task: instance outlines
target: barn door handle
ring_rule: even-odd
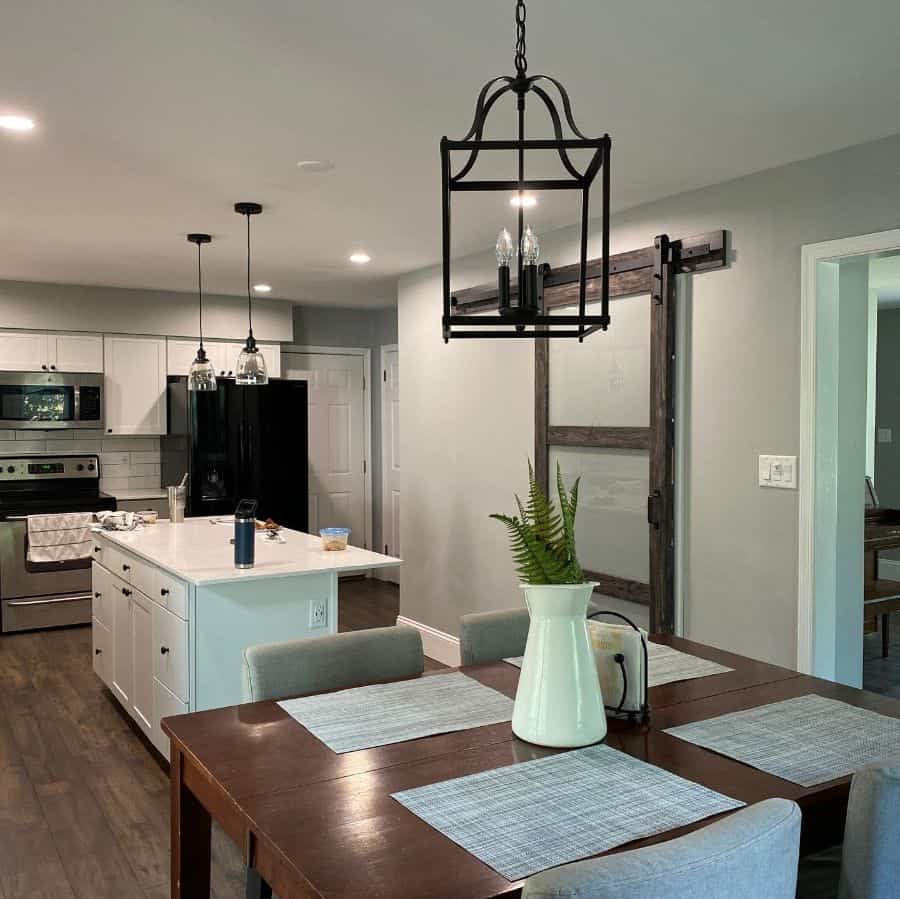
[[[659,529],[660,525],[658,510],[658,505],[661,495],[660,490],[656,490],[648,496],[647,503],[647,523],[656,529]]]

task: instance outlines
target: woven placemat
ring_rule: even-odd
[[[639,839],[680,827],[716,814],[740,807],[744,804],[601,744],[393,794],[393,798],[427,823],[511,881]]]
[[[870,763],[900,754],[900,720],[818,695],[807,695],[668,729],[666,733],[716,752],[783,779],[808,787],[849,775]]]
[[[396,743],[442,733],[468,729],[511,720],[514,700],[458,672],[438,674],[410,680],[353,688],[337,692],[282,701],[277,704],[337,754]]]

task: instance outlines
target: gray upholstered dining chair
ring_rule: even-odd
[[[506,658],[523,656],[529,628],[529,613],[525,608],[492,612],[467,614],[461,617],[459,635],[462,666],[502,660]]]
[[[424,672],[424,657],[421,636],[415,629],[395,626],[348,632],[329,636],[306,638],[279,643],[250,646],[243,651],[243,699],[248,702],[333,690],[418,676]]]
[[[800,809],[795,803],[781,799],[769,799],[734,813],[723,819],[684,836],[644,848],[562,866],[528,878],[521,899],[698,899],[795,899],[801,819]]]
[[[895,899],[900,895],[900,757],[885,762],[868,766],[853,774],[845,826],[843,846],[801,860],[798,899]]]
[[[393,626],[247,647],[243,653],[242,677],[244,702],[251,702],[340,689],[419,676],[424,672],[424,656],[420,633],[412,628]],[[271,899],[272,890],[254,869],[247,869],[245,894],[248,899]]]

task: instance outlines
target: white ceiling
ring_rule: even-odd
[[[4,6],[0,45],[0,111],[31,114],[40,124],[30,135],[0,135],[0,278],[186,290],[193,288],[193,250],[182,237],[189,230],[209,230],[218,239],[206,252],[209,291],[240,293],[243,280],[242,222],[230,209],[235,200],[256,200],[268,208],[255,222],[255,280],[271,282],[280,298],[345,306],[383,305],[393,301],[395,276],[439,260],[439,137],[462,135],[469,126],[476,92],[487,78],[512,70],[512,0],[266,0],[257,4],[239,0],[80,0],[17,0]],[[613,206],[621,208],[900,131],[900,54],[896,53],[900,6],[895,0],[687,0],[632,3],[532,0],[528,12],[528,68],[556,75],[568,86],[582,132],[613,136]],[[490,247],[509,210],[496,202],[462,219],[454,249],[460,253]],[[538,231],[574,221],[575,214],[547,205],[532,215]],[[302,175],[294,163],[311,157],[332,160],[336,168],[327,175]],[[363,269],[346,260],[356,248],[370,251],[374,261]]]

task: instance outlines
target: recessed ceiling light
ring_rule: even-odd
[[[254,291],[261,293],[269,293],[272,289],[271,285],[263,283],[261,283],[253,286]]]
[[[26,132],[34,129],[35,125],[33,120],[24,116],[14,115],[0,115],[0,128],[10,131],[22,132]]]
[[[521,195],[517,193],[510,198],[510,205],[515,207],[530,208],[536,206],[537,200],[535,196],[530,194],[523,194]]]
[[[302,160],[297,162],[297,166],[302,172],[313,174],[319,174],[331,171],[334,167],[334,163],[327,160],[318,160],[313,159],[309,160]]]
[[[351,262],[358,264],[363,264],[367,263],[371,261],[371,257],[367,253],[363,252],[356,252],[349,257]]]

